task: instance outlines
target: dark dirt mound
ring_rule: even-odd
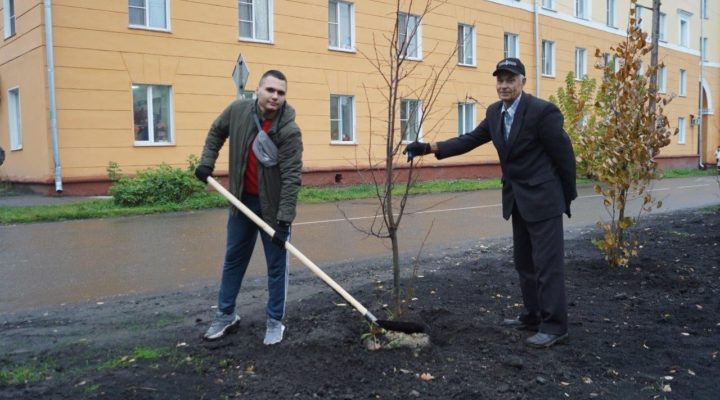
[[[512,264],[509,239],[467,243],[464,250],[439,251],[422,259],[409,310],[401,319],[425,323],[433,343],[429,348],[368,351],[360,343],[369,326],[341,298],[308,272],[296,269],[291,278],[286,339],[278,346],[263,347],[265,290],[262,278],[246,282],[240,297],[241,331],[213,343],[199,339],[211,316],[216,294],[214,287],[152,296],[123,297],[100,304],[74,305],[0,317],[0,399],[39,398],[179,399],[224,398],[273,399],[297,398],[358,399],[372,398],[515,399],[603,398],[608,399],[717,399],[720,394],[720,279],[720,217],[716,209],[647,216],[640,228],[646,243],[630,268],[609,269],[589,240],[599,234],[594,228],[568,234],[566,242],[568,299],[570,306],[570,343],[547,350],[528,349],[523,342],[530,333],[498,327],[499,320],[517,314],[521,301]],[[324,267],[329,274],[380,318],[386,318],[381,306],[388,301],[389,277],[386,258]]]

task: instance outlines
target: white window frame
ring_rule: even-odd
[[[684,69],[680,69],[679,76],[679,83],[678,96],[682,97],[686,97],[687,95],[687,71]]]
[[[476,61],[475,48],[476,44],[475,33],[475,26],[464,24],[458,24],[458,64],[468,66],[476,66]],[[470,62],[467,62],[467,58],[468,51],[470,54]]]
[[[398,27],[398,46],[399,50],[402,50],[404,42],[408,36],[412,34],[412,29],[417,26],[414,36],[411,37],[411,41],[408,45],[406,50],[412,49],[410,48],[414,41],[414,49],[416,53],[411,55],[409,51],[401,52],[400,56],[410,60],[422,60],[422,24],[419,16],[411,14],[400,12],[397,19]],[[403,16],[407,22],[404,27],[400,26]],[[413,21],[415,25],[411,26],[410,21]]]
[[[701,0],[700,8],[700,12],[701,18],[705,19],[709,19],[708,10],[708,0]]]
[[[582,80],[587,74],[587,50],[584,48],[575,48],[575,80]]]
[[[607,26],[615,28],[617,27],[617,7],[616,0],[607,0],[606,3],[607,10],[606,17],[606,22]]]
[[[238,0],[238,34],[239,40],[263,43],[273,43],[274,37],[274,25],[273,0],[261,0],[267,2],[267,20],[268,38],[266,39],[258,38],[257,23],[257,17],[256,4],[258,0]],[[251,5],[253,14],[251,19],[245,19],[240,15],[241,11],[241,4],[247,4]],[[252,26],[252,37],[246,37],[242,36],[242,26],[243,22],[249,22]]]
[[[7,90],[8,105],[9,141],[11,151],[22,150],[23,146],[21,101],[20,92],[19,87],[14,87]]]
[[[133,134],[134,145],[138,146],[166,146],[175,144],[175,138],[174,109],[173,100],[174,94],[173,87],[170,85],[133,83],[133,86],[146,86],[147,122],[148,136],[147,140],[137,140]],[[166,141],[155,141],[155,115],[153,101],[153,95],[152,91],[154,87],[165,87],[169,88],[169,98],[167,123],[168,122],[171,128],[167,130],[168,140]]]
[[[337,0],[329,0],[328,5],[328,43],[329,49],[343,51],[355,52],[355,27],[354,4],[348,2]],[[350,25],[348,29],[349,35],[349,45],[344,45],[346,38],[342,37],[343,27],[345,23],[349,23]],[[340,18],[341,14],[341,10],[344,6],[348,9],[349,21],[342,21]],[[330,31],[334,30],[338,42],[337,45],[332,45]],[[335,9],[335,15],[338,21],[332,21],[330,11],[334,7]]]
[[[463,103],[458,103],[458,136],[462,136],[462,135],[471,131],[475,128],[476,124],[476,104],[473,102],[467,102]],[[469,122],[467,121],[469,116]]]
[[[551,77],[555,77],[555,41],[543,40],[542,43],[542,76]]]
[[[520,46],[519,38],[519,34],[508,32],[504,32],[504,58],[511,57],[518,58],[520,57],[520,53],[519,44]],[[514,52],[509,51],[511,50],[510,45],[514,48]]]
[[[165,13],[164,18],[165,27],[151,26],[151,12],[153,8],[150,3],[155,0],[140,0],[144,2],[144,6],[140,7],[130,5],[130,1],[128,0],[128,26],[132,28],[137,28],[142,29],[162,31],[171,31],[170,20],[170,0],[158,0],[164,2]],[[143,24],[133,24],[130,20],[130,9],[134,8],[141,8],[145,10],[145,20]]]
[[[659,18],[659,31],[658,40],[664,42],[668,41],[667,40],[667,14],[661,12]]]
[[[708,37],[701,37],[700,40],[700,45],[701,61],[706,62],[708,61]]]
[[[11,37],[16,34],[16,13],[15,0],[3,0],[3,8],[4,30],[4,38],[6,39]],[[7,12],[12,8],[12,12]]]
[[[333,107],[333,98],[344,98],[349,100],[350,110],[351,125],[352,132],[350,132],[351,140],[342,140],[343,136],[348,133],[343,131],[344,126],[343,121],[343,116],[341,110],[340,103],[337,104],[337,119],[339,130],[339,134],[340,140],[336,140],[332,139],[332,132],[330,139],[331,144],[356,144],[356,125],[355,102],[354,96],[350,95],[340,95],[332,94],[330,97],[330,107]],[[330,115],[330,125],[332,128],[332,112]]]
[[[555,10],[555,0],[543,0],[542,3],[542,7],[549,10]]]
[[[591,11],[592,9],[591,0],[574,0],[574,16],[579,19],[587,20],[591,20]]]
[[[658,93],[664,94],[667,93],[667,67],[663,65],[658,68],[657,73],[657,85]]]
[[[685,144],[686,142],[686,126],[685,117],[678,117],[678,134],[677,136],[678,140],[678,144]]]
[[[399,114],[400,118],[400,131],[401,139],[402,143],[409,143],[414,141],[415,139],[410,140],[405,134],[405,130],[407,130],[407,126],[408,122],[413,115],[412,110],[406,107],[414,104],[416,108],[414,116],[415,121],[415,125],[419,127],[418,129],[417,136],[418,140],[422,139],[422,128],[420,124],[422,117],[422,104],[421,100],[417,99],[401,99],[400,105],[401,109]],[[407,118],[405,119],[402,118],[402,108],[406,108],[405,110]],[[402,130],[403,122],[406,124],[406,128]]]
[[[692,14],[682,10],[678,10],[678,44],[683,47],[689,47],[690,39],[690,19]]]

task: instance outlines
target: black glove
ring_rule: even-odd
[[[405,149],[403,150],[403,154],[406,154],[408,158],[408,162],[411,161],[414,156],[422,156],[431,153],[431,147],[429,143],[424,143],[416,141],[407,145]]]
[[[214,169],[210,167],[205,165],[198,165],[195,170],[195,176],[201,181],[205,183],[207,183],[207,178],[212,175],[213,170]]]
[[[284,249],[285,244],[289,237],[291,224],[290,222],[282,221],[277,221],[277,225],[275,229],[275,233],[272,238],[272,242]]]

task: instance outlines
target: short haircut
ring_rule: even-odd
[[[271,76],[279,80],[283,81],[287,83],[287,79],[285,75],[281,72],[277,70],[267,70],[261,77],[260,82],[262,82],[266,77]]]

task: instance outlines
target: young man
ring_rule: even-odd
[[[238,210],[231,206],[227,227],[227,243],[218,300],[218,309],[210,326],[203,337],[208,340],[216,340],[228,333],[237,330],[240,318],[235,312],[237,296],[259,232],[263,245],[268,271],[268,281],[267,326],[264,344],[269,345],[279,343],[283,338],[285,327],[282,323],[285,312],[285,302],[288,280],[288,255],[284,244],[290,238],[291,224],[295,217],[297,198],[301,184],[302,153],[303,149],[300,129],[295,122],[295,111],[285,100],[288,79],[278,70],[269,70],[263,74],[256,90],[256,100],[236,100],[227,107],[213,123],[207,136],[200,162],[194,174],[205,183],[212,173],[221,147],[229,138],[229,175],[230,191],[255,213],[273,227],[276,232],[272,238]]]
[[[563,129],[563,117],[558,108],[552,104],[522,92],[526,81],[524,64],[517,58],[505,58],[498,63],[493,74],[496,78],[496,89],[500,100],[487,108],[485,119],[472,131],[462,136],[435,143],[413,142],[404,150],[410,157],[434,153],[437,160],[465,153],[491,140],[498,152],[502,173],[502,191],[503,217],[508,220],[512,215],[514,254],[514,262],[518,273],[525,310],[516,318],[503,321],[504,325],[538,332],[526,341],[529,346],[540,348],[548,347],[567,339],[567,311],[564,279],[563,212],[570,216],[570,202],[577,197],[575,181],[575,158],[569,137]]]

